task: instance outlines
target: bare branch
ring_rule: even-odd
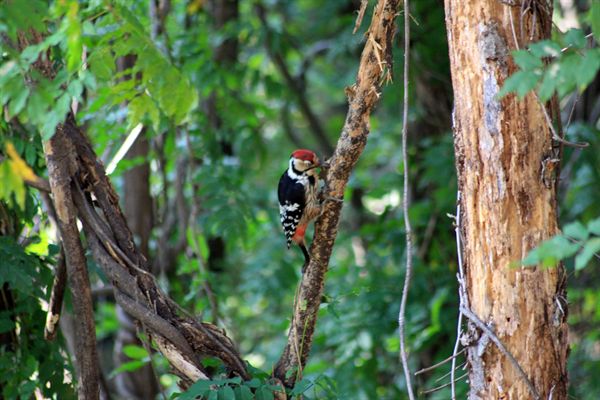
[[[452,361],[461,354],[465,351],[464,347],[462,350],[439,362],[435,364],[417,371],[413,374],[416,376],[432,370],[437,368],[441,366],[450,361]]]
[[[431,389],[426,390],[421,392],[421,394],[428,394],[433,393],[451,385],[451,384],[454,385],[455,383],[454,379],[450,382]],[[461,376],[455,379],[457,381],[464,378],[469,374],[467,373],[466,373]]]
[[[355,23],[355,25],[352,33],[355,34],[358,30],[359,29],[365,14],[366,8],[368,4],[368,0],[361,0],[361,4],[358,13]]]
[[[349,108],[344,126],[326,174],[326,185],[324,189],[324,199],[343,199],[344,191],[351,172],[366,144],[370,128],[369,118],[372,110],[378,100],[383,74],[376,60],[375,51],[380,51],[386,58],[386,67],[391,68],[391,56],[392,42],[395,31],[395,21],[399,0],[380,0],[376,6],[368,32],[381,47],[381,51],[375,48],[372,41],[367,41],[362,54],[356,82],[347,92],[349,97]],[[298,375],[290,372],[303,369],[310,353],[318,311],[324,286],[324,280],[336,235],[342,206],[342,201],[325,201],[322,213],[315,225],[315,235],[310,249],[311,259],[299,285],[296,304],[301,305],[295,308],[286,346],[272,374],[290,388],[294,384]]]
[[[413,247],[412,238],[412,230],[409,215],[410,198],[409,197],[409,170],[407,144],[408,133],[409,83],[410,33],[410,11],[409,0],[404,0],[404,63],[403,84],[404,88],[403,109],[402,148],[404,176],[403,189],[403,210],[405,229],[405,241],[406,265],[405,278],[402,292],[400,308],[398,318],[400,350],[400,357],[402,364],[406,381],[408,395],[410,400],[415,399],[412,387],[411,376],[406,347],[405,328],[405,316],[407,300],[412,276],[413,263],[412,256]]]

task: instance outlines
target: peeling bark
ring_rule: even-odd
[[[370,128],[370,114],[380,96],[381,83],[386,79],[392,68],[392,42],[395,32],[395,23],[399,2],[380,0],[375,7],[371,23],[366,35],[367,39],[362,55],[355,85],[346,90],[349,100],[349,108],[343,129],[334,153],[329,162],[329,168],[326,175],[325,199],[335,198],[341,201],[326,200],[323,213],[315,223],[315,234],[310,250],[312,258],[302,277],[285,349],[275,368],[273,375],[288,387],[293,386],[306,364],[310,352],[319,308],[324,286],[324,281],[337,232],[345,188],[351,173],[366,144]]]
[[[518,267],[519,261],[540,242],[558,232],[554,185],[546,185],[541,173],[544,160],[557,151],[541,107],[534,94],[529,94],[521,102],[513,94],[498,100],[497,94],[507,77],[516,70],[510,55],[518,40],[514,31],[524,31],[535,40],[549,37],[553,3],[544,1],[532,2],[532,7],[525,11],[496,0],[469,1],[445,0],[446,18],[455,102],[454,135],[456,162],[461,200],[461,223],[468,297],[473,311],[481,320],[489,324],[500,339],[514,356],[542,398],[565,399],[567,383],[566,360],[568,353],[564,270],[562,266],[547,269]],[[531,391],[510,362],[487,337],[470,323],[468,348],[470,399],[532,399]],[[521,27],[513,27],[516,22],[523,23]]]

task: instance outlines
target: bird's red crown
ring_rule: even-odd
[[[316,155],[313,151],[305,149],[298,149],[293,152],[291,156],[297,159],[308,161],[315,163],[319,160],[318,159]]]

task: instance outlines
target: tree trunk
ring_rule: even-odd
[[[446,20],[455,100],[454,133],[456,162],[461,198],[461,229],[468,300],[472,311],[491,328],[518,362],[542,399],[567,399],[566,361],[568,352],[564,271],[562,266],[544,269],[519,267],[519,262],[529,250],[558,231],[557,220],[555,182],[542,172],[546,161],[559,155],[541,104],[531,92],[521,101],[512,94],[499,100],[496,95],[506,79],[516,68],[510,56],[512,50],[525,47],[528,41],[549,37],[552,13],[552,2],[541,1],[531,2],[527,9],[496,0],[465,1],[459,0],[445,0]],[[485,333],[478,333],[470,323],[468,348],[470,399],[522,399],[535,398],[530,388],[506,355],[496,347]]]

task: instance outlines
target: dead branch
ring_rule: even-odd
[[[368,4],[368,0],[361,0],[361,4],[359,9],[355,23],[355,25],[352,33],[355,34],[358,30],[359,29],[365,14],[366,8]]]
[[[383,73],[375,55],[376,51],[385,59],[387,68],[391,68],[392,62],[391,51],[395,28],[395,22],[399,1],[379,0],[376,6],[368,33],[374,40],[367,41],[362,54],[356,82],[348,91],[349,107],[346,120],[326,174],[325,199],[342,199],[350,174],[365,146],[370,129],[370,114],[379,98]],[[294,371],[301,372],[307,361],[312,344],[316,321],[324,286],[324,281],[337,231],[342,205],[342,201],[325,201],[323,212],[315,224],[315,234],[310,250],[312,257],[299,285],[297,304],[302,305],[295,308],[286,346],[272,374],[289,387],[293,386],[298,376]],[[373,42],[379,43],[380,49],[374,46]]]
[[[97,354],[93,306],[84,250],[81,243],[76,222],[77,212],[71,195],[70,186],[72,173],[76,168],[72,154],[72,149],[67,140],[63,125],[59,124],[54,137],[44,144],[44,150],[50,183],[57,215],[57,220],[65,255],[68,277],[73,298],[78,300],[73,302],[75,337],[75,360],[78,379],[78,397],[82,399],[99,399],[99,362]]]

